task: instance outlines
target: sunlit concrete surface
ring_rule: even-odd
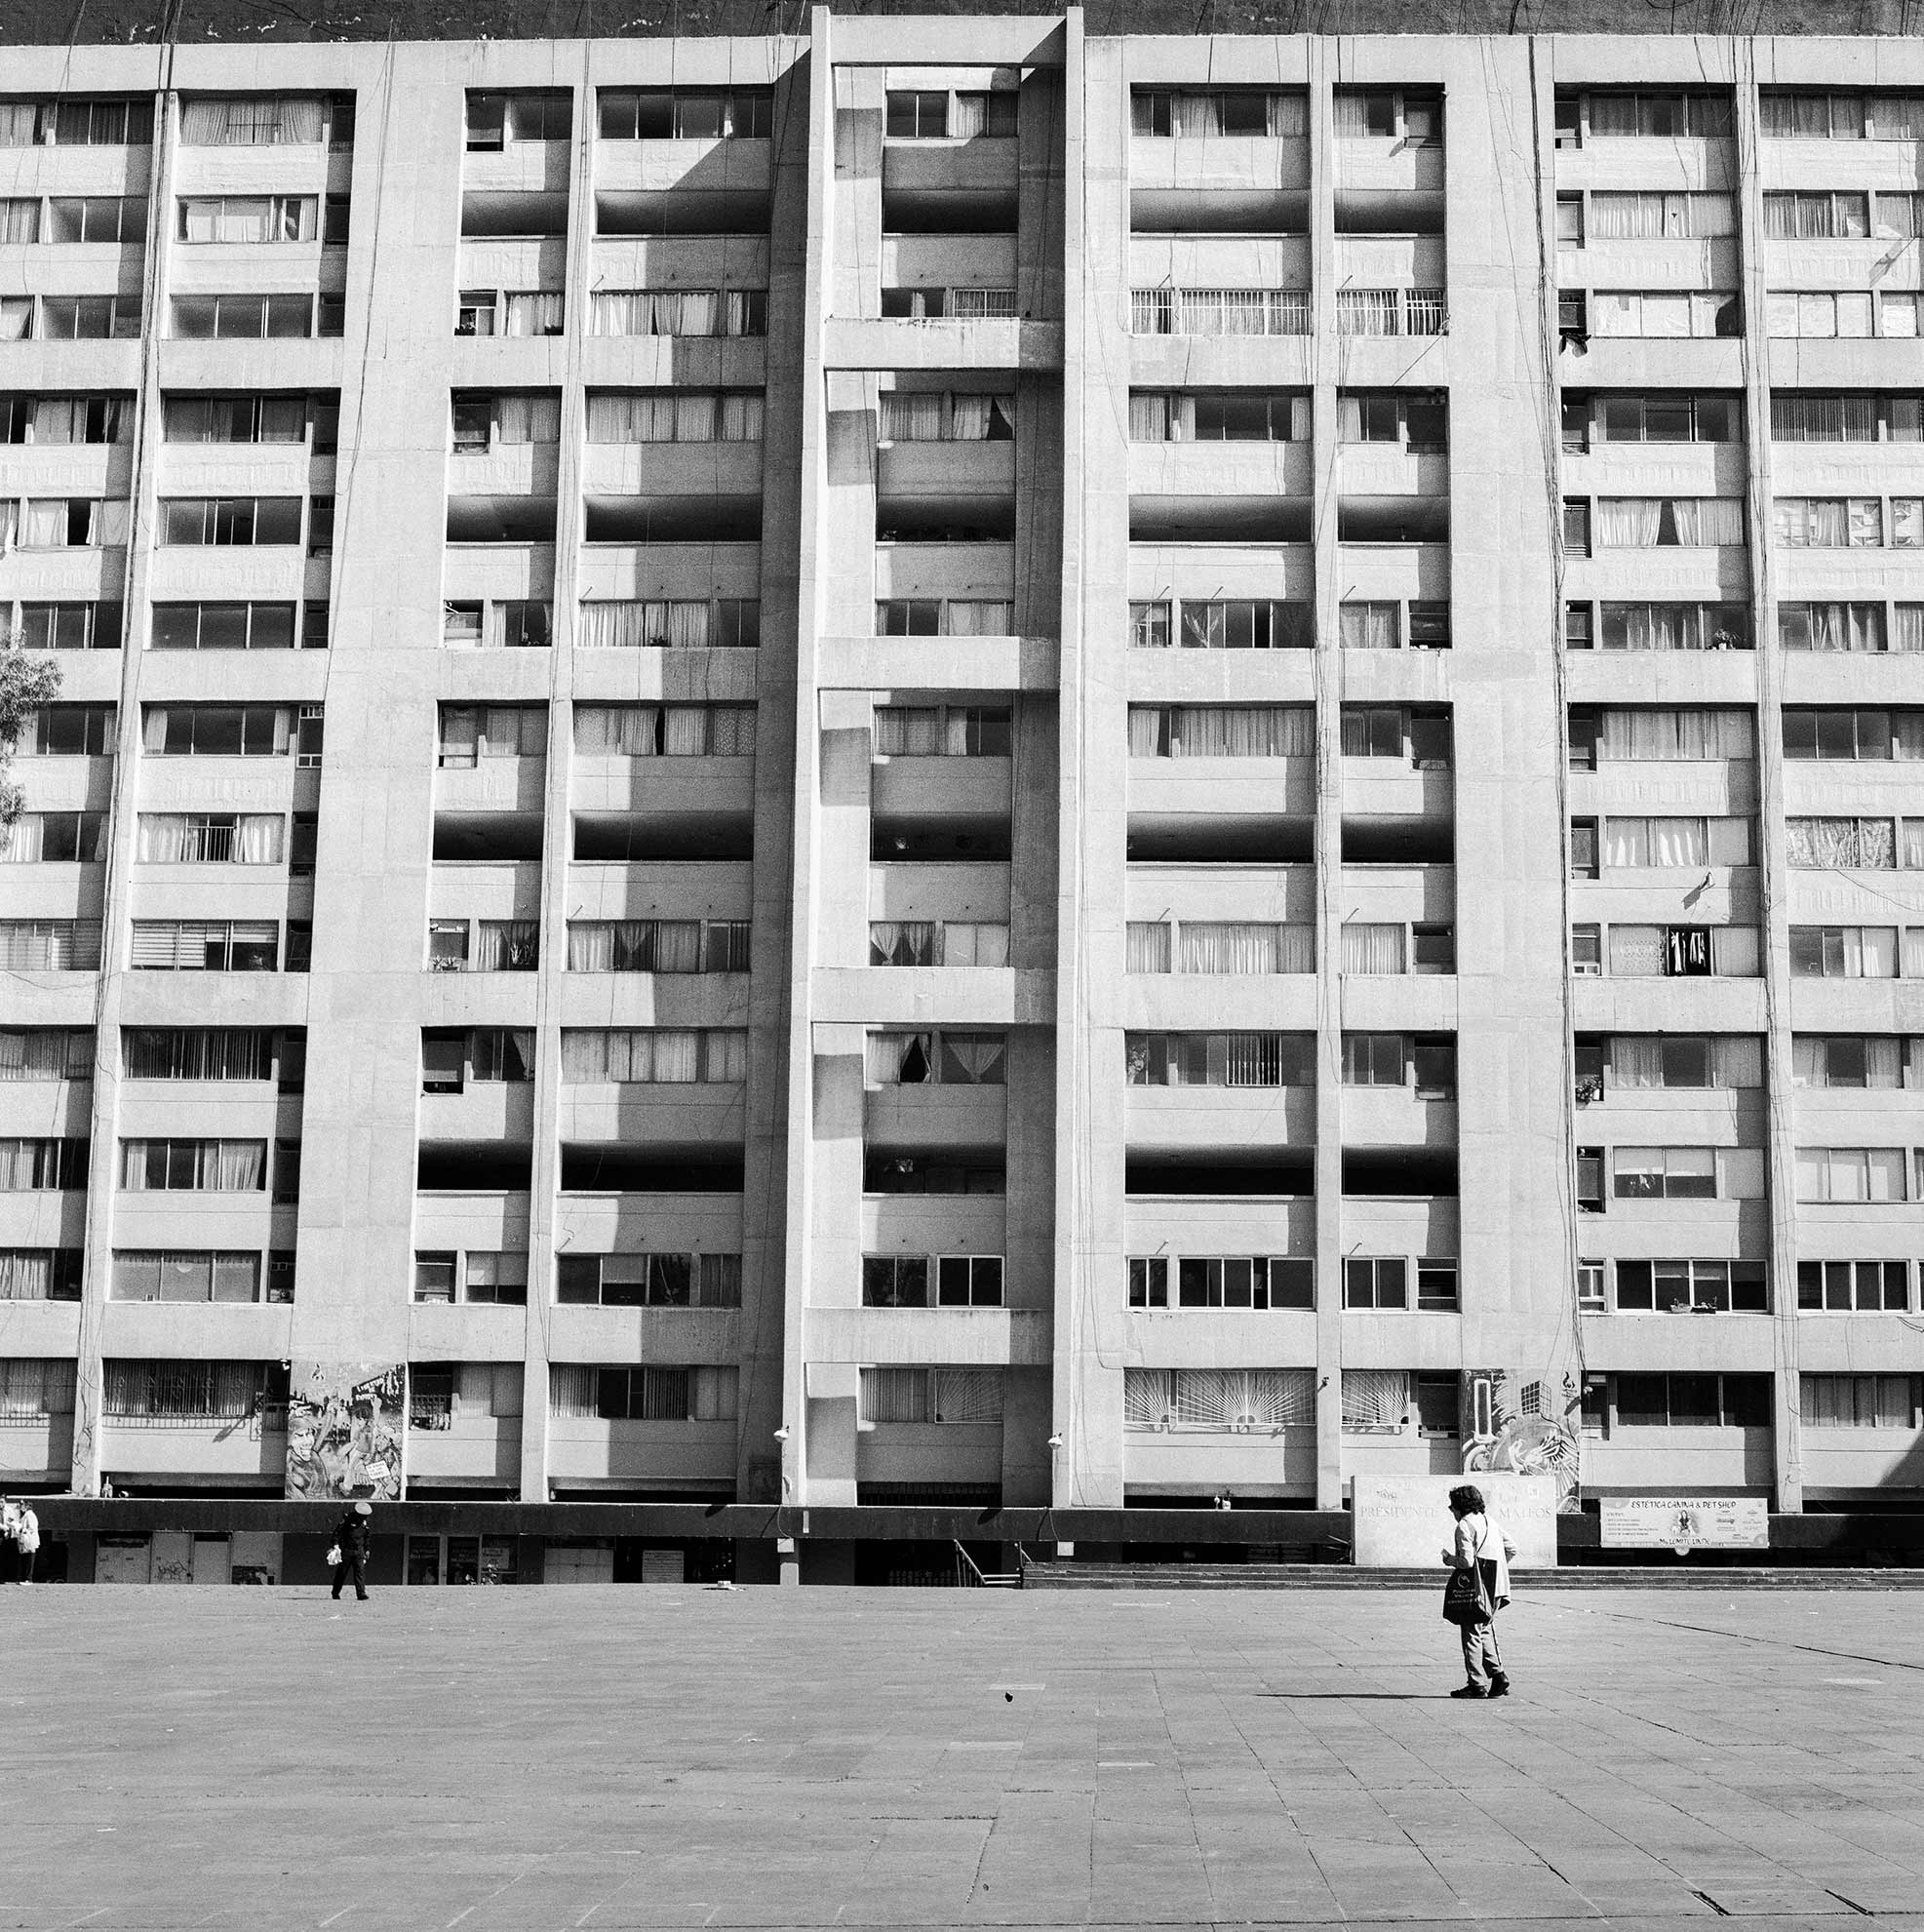
[[[1520,1601],[1503,1626],[1516,1694],[1502,1704],[1452,1703],[1456,1647],[1430,1593],[1028,1595],[953,1591],[647,1589],[381,1591],[364,1607],[306,1590],[42,1590],[1,1596],[0,1926],[126,1927],[562,1928],[748,1926],[1710,1925],[1924,1924],[1924,1674],[1917,1662],[1918,1598],[1912,1593],[1628,1594]]]

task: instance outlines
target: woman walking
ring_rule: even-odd
[[[1445,1590],[1444,1617],[1459,1626],[1468,1682],[1449,1695],[1465,1699],[1508,1696],[1511,1680],[1502,1666],[1496,1636],[1496,1614],[1510,1602],[1509,1561],[1515,1548],[1489,1515],[1481,1492],[1472,1485],[1462,1485],[1449,1492],[1449,1506],[1456,1520],[1454,1544],[1442,1550],[1442,1560],[1453,1571]]]

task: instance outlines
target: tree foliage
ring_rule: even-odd
[[[13,756],[27,716],[56,697],[61,686],[61,672],[54,662],[23,650],[16,633],[0,628],[0,827],[9,826],[20,816],[24,798],[10,776]]]

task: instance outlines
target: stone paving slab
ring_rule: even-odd
[[[1150,1928],[1494,1927],[1510,1932],[1924,1925],[1924,1609],[1900,1592],[1528,1594],[1504,1619],[1515,1695],[1496,1704],[1454,1703],[1455,1642],[1432,1599],[1412,1594],[726,1591],[658,1587],[380,1592],[364,1607],[302,1590],[73,1588],[0,1593],[0,1928],[153,1932],[289,1926],[337,1932],[684,1932],[684,1928]]]

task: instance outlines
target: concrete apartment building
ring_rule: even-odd
[[[0,102],[0,611],[64,677],[13,765],[25,801],[0,880],[0,1486],[198,1500],[193,1550],[101,1530],[98,1574],[280,1569],[271,1499],[405,1498],[414,1581],[509,1566],[490,1505],[693,1504],[838,1513],[803,1574],[867,1574],[856,1545],[930,1510],[1111,1511],[1112,1541],[1153,1543],[1175,1506],[1338,1513],[1356,1474],[1550,1468],[1572,1495],[1763,1495],[1777,1514],[1915,1509],[1924,1478],[1924,44],[1894,40],[1491,35],[1096,37],[1066,18],[837,18],[818,8],[804,38],[9,49]],[[554,1536],[548,1576],[609,1574],[609,1539]]]

